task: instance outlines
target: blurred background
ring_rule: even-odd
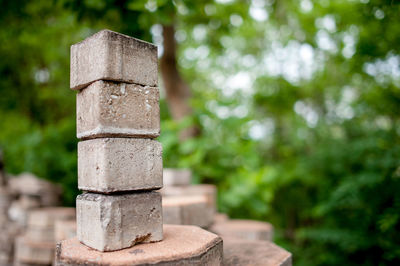
[[[13,175],[28,171],[62,186],[64,206],[74,206],[77,189],[77,144],[75,123],[75,92],[69,89],[69,46],[104,28],[120,32],[158,45],[160,62],[161,110],[163,157],[165,167],[191,168],[196,183],[210,183],[218,186],[218,209],[234,218],[245,218],[269,221],[275,226],[275,242],[293,253],[295,265],[392,265],[400,263],[400,126],[399,122],[400,86],[400,8],[398,0],[285,0],[207,0],[201,1],[169,0],[114,0],[6,1],[0,0],[0,146],[3,151],[5,171]]]

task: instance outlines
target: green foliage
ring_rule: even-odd
[[[293,252],[296,265],[399,265],[400,251],[400,167],[399,118],[397,109],[400,103],[400,26],[398,2],[389,0],[335,1],[218,1],[112,0],[90,1],[63,0],[59,1],[1,1],[0,20],[0,56],[0,144],[4,150],[7,171],[15,174],[28,171],[62,184],[65,189],[65,204],[73,205],[76,193],[76,153],[74,92],[68,90],[69,46],[102,28],[107,28],[161,44],[158,24],[175,24],[178,47],[178,63],[182,74],[192,89],[193,115],[179,123],[170,119],[165,98],[161,102],[162,134],[159,139],[163,143],[165,167],[192,167],[196,182],[217,183],[219,191],[219,209],[233,217],[258,219],[272,222],[276,228],[277,242]],[[202,130],[199,137],[182,142],[178,138],[180,130],[195,123]]]

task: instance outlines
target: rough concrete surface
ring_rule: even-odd
[[[242,266],[246,265],[259,266],[292,266],[292,257],[291,253],[268,241],[264,241],[246,240],[234,238],[225,237],[223,238],[224,244],[223,250],[224,256],[223,265],[230,266]]]
[[[194,225],[202,227],[208,227],[213,221],[214,216],[212,210],[207,203],[207,198],[204,196],[179,196],[163,197],[163,220],[164,224],[189,225]]]
[[[144,86],[133,84],[109,82],[100,80],[93,83],[83,90],[77,93],[77,137],[80,139],[94,138],[111,136],[146,137],[154,138],[159,136],[160,132],[159,88],[154,87]]]
[[[109,80],[151,86],[157,86],[158,75],[157,48],[155,45],[118,33],[108,30],[102,30],[81,42],[71,46],[70,83],[71,89],[81,89],[93,82],[99,80]]]
[[[140,244],[128,249],[111,252],[100,252],[89,248],[83,245],[75,238],[66,240],[57,245],[57,253],[56,265],[61,266],[68,266],[77,265],[75,266],[88,265],[94,266],[101,265],[115,266],[142,265],[163,265],[167,266],[178,265],[204,265],[213,266],[221,265],[222,261],[222,239],[214,234],[195,226],[164,225],[164,240],[159,242],[150,244]]]
[[[164,186],[183,186],[190,185],[191,183],[192,173],[190,169],[167,168],[164,168],[163,171],[163,182]]]
[[[161,194],[157,192],[136,192],[138,193],[115,195],[109,195],[90,193],[85,193],[78,196],[76,201],[77,213],[77,235],[79,240],[84,244],[94,249],[101,251],[112,251],[130,247],[138,243],[145,242],[154,242],[162,240],[162,217]]]
[[[263,240],[272,241],[273,237],[273,226],[266,222],[260,222],[262,221],[231,219],[233,220],[228,220],[215,223],[210,227],[210,231],[211,231],[223,237],[225,236],[229,237],[233,237],[250,240]]]
[[[160,143],[155,140],[149,139],[125,138],[102,138],[83,141],[78,143],[78,188],[81,190],[106,193],[139,190],[150,190],[162,188],[162,147]]]

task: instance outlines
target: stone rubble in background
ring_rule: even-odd
[[[69,219],[75,217],[75,208],[42,208],[46,206],[55,206],[60,204],[61,189],[59,186],[39,178],[30,173],[23,173],[17,176],[12,176],[6,175],[4,171],[2,157],[0,151],[0,229],[2,233],[0,235],[0,265],[4,266],[11,265],[34,265],[38,266],[43,265],[51,265],[54,258],[55,241],[54,236],[54,228],[53,223],[57,220]]]
[[[24,234],[18,236],[15,242],[15,253],[14,260],[15,264],[28,264],[51,265],[55,258],[55,246],[56,242],[55,233],[55,225],[57,221],[70,221],[75,219],[76,215],[75,208],[59,207],[47,207],[30,210],[28,216],[27,227]]]

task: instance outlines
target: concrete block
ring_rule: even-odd
[[[245,220],[234,219],[215,223],[210,227],[210,231],[214,232],[222,237],[232,237],[249,240],[263,240],[272,241],[273,237],[273,227],[270,223],[265,222],[250,220]]]
[[[291,253],[272,243],[268,241],[260,241],[239,239],[235,238],[223,237],[224,244],[223,249],[224,256],[223,263],[224,265],[237,266],[245,265],[282,266],[292,266],[292,257]]]
[[[42,264],[46,265],[50,265],[54,259],[54,252],[55,246],[53,242],[45,243],[40,243],[32,241],[27,238],[22,236],[23,237],[17,237],[15,241],[15,261],[21,263]]]
[[[77,225],[76,220],[70,220],[66,221],[56,221],[55,224],[54,230],[55,242],[57,243],[63,240],[70,238],[76,237],[77,227]]]
[[[162,217],[161,194],[157,192],[138,192],[138,193],[114,195],[109,195],[90,193],[85,193],[78,196],[76,201],[77,209],[77,234],[78,238],[83,244],[100,251],[112,251],[130,247],[138,243],[143,243],[154,242],[162,240]]]
[[[216,210],[216,204],[217,190],[215,185],[207,184],[196,184],[198,185],[178,186],[167,186],[163,187],[160,191],[161,192],[163,196],[188,196],[197,195],[202,196],[202,195],[206,196],[208,205],[212,209],[215,214]]]
[[[152,44],[118,33],[108,30],[103,30],[87,38],[83,41],[71,46],[71,54],[70,85],[71,89],[81,89],[93,82],[99,80],[107,80],[151,86],[157,86],[158,80],[157,47]]]
[[[60,220],[73,220],[76,216],[76,212],[75,208],[63,207],[48,207],[36,209],[29,211],[28,223],[28,227],[37,228],[43,228],[45,229],[50,227],[54,228],[55,221]]]
[[[113,137],[123,136],[138,137],[159,137],[160,131],[159,89],[155,87],[144,86],[133,84],[109,82],[100,80],[93,83],[83,90],[77,93],[77,138],[83,139],[114,136]]]
[[[189,185],[191,184],[192,174],[191,170],[189,169],[166,168],[165,168],[163,170],[163,182],[164,186],[184,186]]]
[[[56,265],[60,266],[85,265],[98,266],[102,265],[113,266],[144,265],[170,266],[174,265],[215,266],[222,265],[222,242],[221,238],[214,234],[195,226],[164,225],[164,237],[163,241],[151,244],[140,244],[130,248],[112,252],[100,252],[89,248],[84,245],[80,244],[76,238],[65,240],[58,244],[56,252]]]
[[[198,196],[183,196],[163,197],[163,220],[164,224],[190,225],[194,225],[202,227],[208,227],[213,221],[214,216],[212,211],[207,203],[207,198],[204,196]]]
[[[80,190],[106,193],[139,190],[150,190],[162,188],[162,147],[160,143],[155,140],[148,139],[126,138],[101,138],[82,141],[78,143],[78,187]]]

